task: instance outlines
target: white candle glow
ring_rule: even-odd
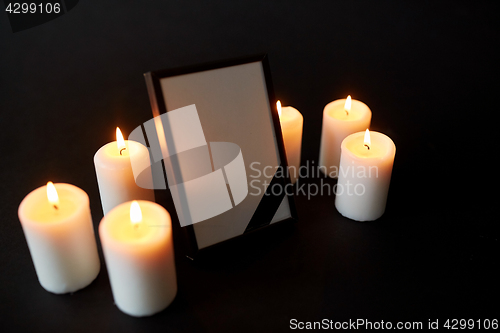
[[[100,265],[89,206],[89,199],[86,193],[78,187],[68,184],[54,184],[50,181],[47,186],[43,186],[31,192],[24,198],[19,207],[18,213],[40,284],[48,291],[58,294],[73,292],[83,288],[90,284],[96,277],[100,270]]]
[[[342,141],[350,134],[369,128],[371,120],[371,111],[366,104],[357,100],[352,100],[350,96],[345,99],[340,99],[332,102],[325,106],[323,113],[323,119],[319,165],[321,170],[327,175],[334,178],[338,178],[338,173],[340,161],[340,148]]]
[[[177,286],[171,223],[170,215],[165,209],[156,203],[145,201],[134,201],[121,204],[110,211],[102,220],[99,227],[99,232],[114,299],[116,304],[121,311],[132,316],[149,316],[161,311],[167,307],[173,300],[177,292]]]
[[[298,110],[292,107],[282,107],[280,101],[278,101],[277,106],[282,132],[290,176],[292,184],[296,182],[298,177],[301,157],[301,150],[303,126],[303,116]]]
[[[386,205],[396,148],[392,140],[385,134],[367,131],[352,134],[344,139],[341,146],[341,155],[340,166],[335,203],[337,210],[344,216],[357,221],[369,221],[377,219],[384,214]]]
[[[131,161],[145,166],[150,166],[150,160],[149,151],[146,147],[139,143],[134,141],[124,140],[121,131],[117,128],[116,133],[117,141],[106,144],[98,150],[94,157],[94,161],[103,211],[105,215],[113,208],[121,203],[133,200],[142,200],[155,201],[153,189],[142,188],[138,186],[134,175]],[[146,167],[140,176],[143,184],[145,179],[147,184],[151,184],[150,188],[153,188],[152,183],[152,175],[150,167]]]

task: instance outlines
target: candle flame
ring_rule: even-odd
[[[345,102],[344,109],[347,115],[350,112],[351,108],[351,97],[352,96],[348,95]]]
[[[142,212],[140,207],[137,201],[134,200],[131,205],[130,208],[130,218],[132,225],[136,226],[136,225],[142,221]]]
[[[370,149],[371,142],[370,137],[370,133],[368,129],[366,129],[364,137],[364,146],[368,148],[366,149]]]
[[[126,147],[125,143],[124,138],[118,126],[116,129],[116,137],[118,150],[119,150],[121,156],[121,154],[123,149],[126,149]]]
[[[54,185],[50,180],[47,184],[47,194],[48,200],[57,210],[57,206],[59,205],[59,199],[57,191]]]
[[[282,109],[281,102],[278,100],[276,103],[279,117],[281,117]]]

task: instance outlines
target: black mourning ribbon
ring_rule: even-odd
[[[277,172],[274,176],[267,188],[265,193],[258,205],[251,219],[248,224],[246,230],[243,232],[246,233],[265,226],[270,224],[274,216],[285,196],[285,178],[282,172]],[[273,194],[272,188],[275,184],[279,184],[280,190],[274,190],[279,194]],[[282,168],[281,164],[279,168]]]

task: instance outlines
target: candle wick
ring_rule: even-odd
[[[347,116],[348,114],[349,116],[349,113],[347,109],[344,109],[344,110]]]
[[[58,210],[58,206],[54,204],[53,207],[57,210]]]
[[[370,150],[370,146],[368,144],[364,144],[365,147],[369,150]]]
[[[121,154],[119,155],[122,155],[122,151],[125,150],[126,150],[126,148],[122,148],[119,153]]]

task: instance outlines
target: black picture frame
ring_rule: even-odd
[[[278,170],[272,178],[263,195],[261,200],[256,207],[243,233],[234,236],[208,245],[200,243],[202,233],[195,229],[201,224],[191,224],[183,227],[188,238],[191,248],[189,255],[193,256],[201,251],[240,237],[244,237],[252,232],[274,225],[298,221],[297,214],[293,196],[287,195],[284,190],[279,193],[271,190],[276,183],[285,188],[292,186],[289,175],[282,170],[288,170],[288,165],[285,150],[272,82],[269,60],[266,54],[256,55],[177,68],[151,71],[144,74],[154,118],[180,107],[178,105],[170,107],[172,97],[168,99],[162,87],[162,80],[170,80],[199,73],[216,73],[212,71],[222,70],[255,63],[260,64],[262,78],[266,93],[268,111],[259,110],[259,114],[270,113],[271,126],[273,133],[275,155],[279,163]],[[284,204],[288,206],[289,216],[276,222],[272,222],[278,209],[287,209],[280,206]],[[240,85],[244,88],[249,82],[242,81]],[[184,105],[189,105],[192,101],[186,101]]]

